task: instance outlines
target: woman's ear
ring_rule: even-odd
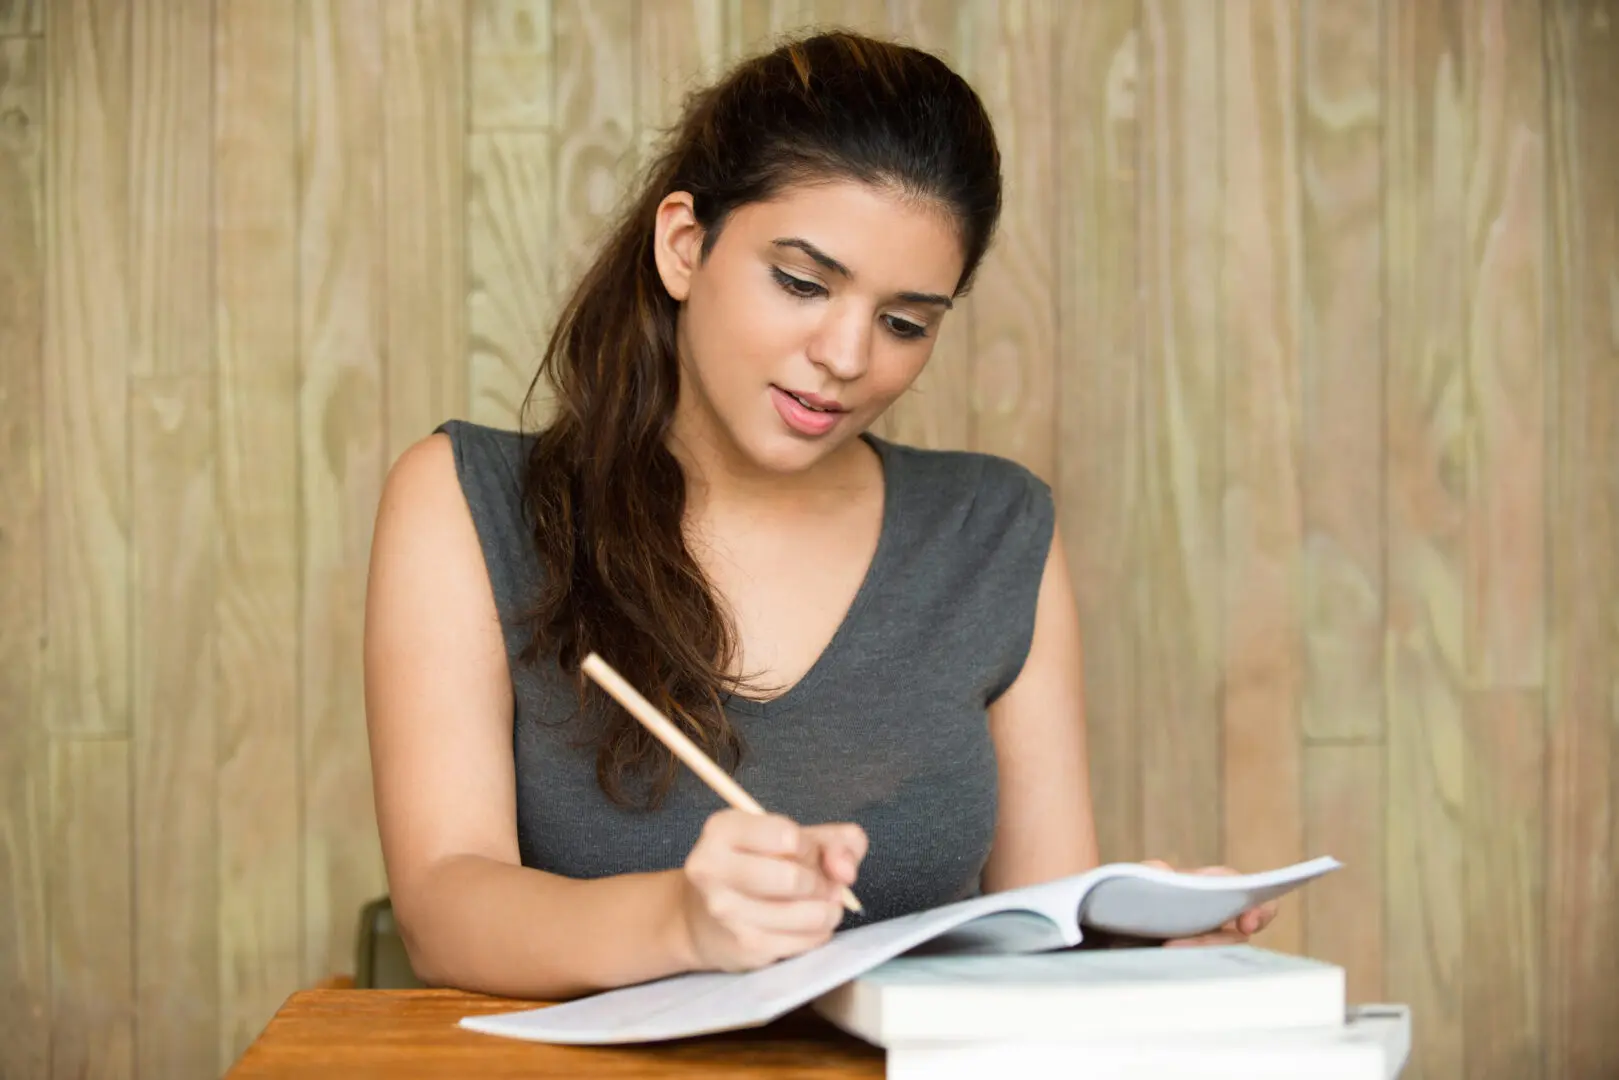
[[[677,191],[668,195],[660,202],[655,216],[654,255],[659,274],[668,293],[678,302],[684,302],[689,295],[692,276],[698,266],[703,230],[694,213],[694,201],[689,192]]]

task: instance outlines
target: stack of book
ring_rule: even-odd
[[[1182,948],[1069,949],[1020,955],[911,954],[890,959],[816,999],[814,1009],[835,1025],[886,1050],[888,1080],[1016,1077],[1022,1080],[1209,1078],[1344,1080],[1394,1080],[1410,1052],[1410,1016],[1406,1006],[1346,1003],[1344,970],[1333,964],[1247,945]]]

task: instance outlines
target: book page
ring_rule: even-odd
[[[1092,872],[1099,876],[1086,891],[1077,916],[1083,925],[1145,938],[1166,939],[1190,937],[1227,923],[1243,912],[1284,895],[1301,884],[1338,868],[1341,864],[1334,858],[1323,857],[1273,871],[1237,876],[1198,875],[1172,872],[1137,864],[1118,864]]]
[[[465,1028],[508,1037],[555,1043],[596,1044],[663,1040],[756,1026],[774,1019],[887,960],[989,912],[1025,906],[1026,898],[1007,893],[971,898],[951,905],[841,931],[822,947],[758,970],[741,974],[696,973],[601,993],[587,998],[523,1012],[469,1017],[460,1022]],[[1063,935],[1052,926],[1046,938],[1060,941]],[[984,948],[987,940],[980,934],[977,945]],[[1016,931],[1027,937],[1026,925]]]

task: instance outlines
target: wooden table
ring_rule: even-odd
[[[455,1021],[466,1015],[534,1008],[535,1004],[445,990],[385,990],[317,989],[297,992],[289,998],[227,1076],[227,1080],[267,1077],[446,1077],[692,1077],[812,1080],[882,1080],[885,1061],[883,1051],[838,1030],[805,1009],[760,1029],[654,1044],[601,1047],[556,1046],[507,1039],[458,1028]]]

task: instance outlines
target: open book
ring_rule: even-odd
[[[610,991],[562,1004],[517,1012],[462,1018],[460,1026],[489,1034],[548,1043],[595,1044],[659,1041],[760,1026],[782,1016],[892,958],[915,951],[966,953],[1035,953],[1078,946],[1087,928],[1151,939],[1185,938],[1214,930],[1243,913],[1340,867],[1336,859],[1323,857],[1276,870],[1239,876],[1205,876],[1130,863],[1111,864],[1058,880],[982,896],[841,931],[821,947],[747,973],[691,973]]]

